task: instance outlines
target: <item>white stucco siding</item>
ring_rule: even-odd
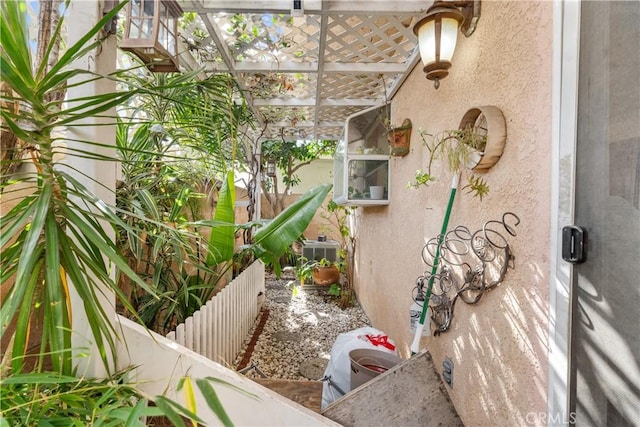
[[[446,207],[452,174],[438,165],[433,170],[439,179],[428,187],[412,190],[405,188],[417,169],[426,168],[427,152],[421,145],[418,127],[433,133],[455,128],[466,111],[475,106],[495,105],[504,112],[507,128],[507,140],[503,157],[484,177],[492,190],[481,202],[460,188],[455,201],[449,226],[464,225],[475,231],[487,220],[500,219],[507,210],[516,213],[521,219],[517,237],[510,237],[509,242],[515,256],[515,269],[508,272],[505,281],[472,306],[457,301],[451,329],[437,337],[423,338],[421,347],[431,351],[438,368],[446,356],[454,362],[454,385],[449,391],[456,407],[466,425],[525,425],[528,413],[545,413],[547,388],[549,248],[550,225],[553,4],[549,2],[507,2],[485,1],[476,32],[469,38],[460,36],[450,72],[437,91],[425,77],[419,64],[392,101],[392,119],[395,124],[409,117],[414,125],[410,155],[392,159],[391,170],[393,199],[388,207],[362,209],[358,234],[357,290],[359,298],[375,327],[384,330],[400,345],[400,349],[407,357],[412,337],[409,330],[408,311],[416,277],[429,269],[422,263],[420,254],[425,241],[439,234]]]

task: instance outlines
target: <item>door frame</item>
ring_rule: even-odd
[[[572,265],[561,260],[561,231],[563,227],[574,223],[577,123],[580,26],[580,2],[573,0],[554,0],[552,108],[552,171],[550,259],[549,318],[549,352],[548,383],[546,424],[550,426],[565,425],[574,419],[575,415],[570,413],[570,394],[571,317],[571,296],[570,292],[574,271]],[[561,166],[569,169],[568,174],[561,171]]]

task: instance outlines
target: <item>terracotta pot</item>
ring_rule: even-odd
[[[396,156],[403,156],[409,153],[410,147],[410,142],[412,127],[412,122],[408,118],[403,121],[402,126],[394,128],[389,131],[388,137],[388,141],[391,148],[391,155]]]
[[[330,285],[339,282],[340,277],[340,273],[339,269],[335,266],[318,266],[314,267],[312,275],[314,283],[318,285]]]

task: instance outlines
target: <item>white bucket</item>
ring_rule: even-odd
[[[370,189],[370,198],[380,200],[378,199],[383,199],[384,195],[384,186],[371,186]]]
[[[352,390],[356,388],[391,368],[402,362],[402,359],[394,354],[388,352],[372,349],[358,349],[350,351],[349,355],[351,364],[350,390]]]

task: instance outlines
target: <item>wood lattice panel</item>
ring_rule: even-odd
[[[255,99],[274,99],[303,100],[312,98],[315,94],[316,86],[316,75],[308,73],[307,74],[295,73],[282,73],[276,71],[265,73],[243,73],[241,76],[246,89],[250,91]]]
[[[206,65],[206,72],[228,72],[236,77],[259,122],[260,132],[266,126],[263,137],[272,138],[278,137],[339,139],[345,118],[358,111],[391,100],[407,75],[420,59],[411,25],[423,16],[429,2],[415,0],[354,2],[350,0],[303,0],[304,16],[290,17],[291,0],[277,0],[180,0],[184,12],[196,12],[197,16],[183,35],[188,47],[199,62]],[[195,64],[184,64],[194,69]]]
[[[322,96],[326,99],[376,99],[383,103],[386,88],[383,83],[383,77],[369,73],[327,73],[323,76],[322,83]],[[385,77],[384,81],[391,82],[393,78]]]
[[[319,35],[319,17],[309,15],[299,18],[292,18],[287,15],[269,13],[259,14],[254,13],[233,15],[221,13],[213,15],[213,19],[219,28],[228,48],[232,53],[233,59],[238,62],[261,62],[274,63],[276,70],[278,62],[310,62],[318,60]],[[247,37],[247,30],[251,34]]]
[[[320,107],[318,116],[321,123],[327,123],[330,127],[332,123],[333,124],[342,122],[349,116],[361,110],[361,108],[356,106],[328,107],[324,107]]]
[[[415,45],[414,37],[409,26],[412,21],[411,15],[403,18],[394,16],[360,16],[356,15],[346,16],[339,15],[330,17],[326,46],[325,61],[342,62],[385,63],[383,62],[400,63],[407,61]]]

